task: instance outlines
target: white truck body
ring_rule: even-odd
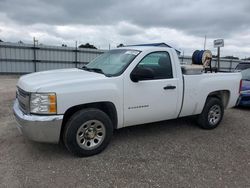
[[[57,107],[57,112],[53,117],[57,116],[60,121],[55,133],[47,135],[42,135],[38,138],[28,135],[30,139],[43,142],[58,142],[60,137],[64,116],[67,111],[73,107],[86,104],[109,102],[115,107],[116,117],[115,128],[120,128],[135,125],[159,121],[200,114],[204,107],[207,97],[213,95],[219,95],[223,101],[224,107],[229,109],[235,105],[239,95],[239,85],[241,78],[241,73],[204,73],[196,75],[183,75],[177,54],[174,49],[162,47],[128,47],[121,49],[136,50],[141,51],[138,55],[129,65],[122,74],[118,76],[108,77],[102,74],[75,68],[71,69],[52,70],[30,74],[21,77],[16,86],[27,93],[42,93],[51,92],[56,93]],[[173,78],[166,79],[146,80],[135,82],[131,80],[130,75],[139,62],[148,54],[163,51],[169,53],[171,60]],[[24,129],[25,124],[22,118],[29,116],[35,117],[40,115],[25,113],[20,111],[15,113],[18,109],[14,109],[15,114],[24,134],[36,134],[33,128],[31,133],[29,132],[30,126]],[[174,89],[163,89],[168,86],[174,86]],[[18,108],[18,101],[16,101],[16,108]],[[43,134],[47,134],[45,130]],[[50,115],[45,116],[50,118]]]

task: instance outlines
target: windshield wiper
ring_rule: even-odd
[[[101,70],[103,69],[95,68],[88,68],[87,66],[83,66],[81,69],[93,72],[104,74],[106,77],[106,74]]]

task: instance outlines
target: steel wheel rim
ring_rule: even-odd
[[[104,125],[101,121],[97,120],[91,120],[87,121],[79,127],[77,131],[76,138],[78,145],[83,149],[88,150],[92,150],[100,146],[104,139],[106,134],[105,126]]]
[[[208,114],[208,120],[210,125],[215,125],[220,121],[221,117],[221,109],[219,105],[215,105],[211,107]]]

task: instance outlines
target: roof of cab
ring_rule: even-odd
[[[167,44],[163,42],[160,43],[153,43],[143,44],[129,45],[124,46],[127,47],[131,47],[135,46],[139,47],[137,46],[146,47],[164,47],[176,49],[175,50],[179,56],[181,53],[180,51]]]
[[[168,47],[159,47],[145,46],[127,46],[123,47],[119,47],[118,49],[122,49],[135,50],[144,51],[152,49],[163,50],[167,48],[167,49],[171,49]]]

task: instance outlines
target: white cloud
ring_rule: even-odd
[[[63,0],[59,3],[49,1],[45,0],[39,1],[24,0],[24,5],[19,3],[15,4],[16,0],[0,2],[0,39],[5,41],[16,42],[20,40],[27,43],[31,43],[34,36],[38,39],[39,43],[51,45],[60,45],[63,43],[69,46],[74,46],[76,41],[79,43],[89,43],[93,44],[99,48],[107,49],[110,43],[113,48],[120,43],[129,44],[164,42],[189,55],[196,49],[203,49],[204,35],[207,34],[207,46],[215,55],[217,50],[213,48],[213,41],[216,37],[225,39],[225,47],[221,49],[222,55],[233,55],[243,57],[250,57],[250,27],[249,22],[250,14],[247,7],[250,7],[248,1],[236,2],[230,0],[230,3],[225,4],[225,0],[222,2],[218,2],[216,7],[212,6],[210,1],[202,0],[198,2],[194,1],[165,1],[161,0],[151,1],[148,0],[138,7],[140,2],[136,0],[125,3],[121,1],[108,0],[104,2],[99,2],[95,1],[87,2],[77,1],[73,3],[69,3]],[[36,11],[38,8],[47,11]],[[206,11],[203,14],[204,6]]]

